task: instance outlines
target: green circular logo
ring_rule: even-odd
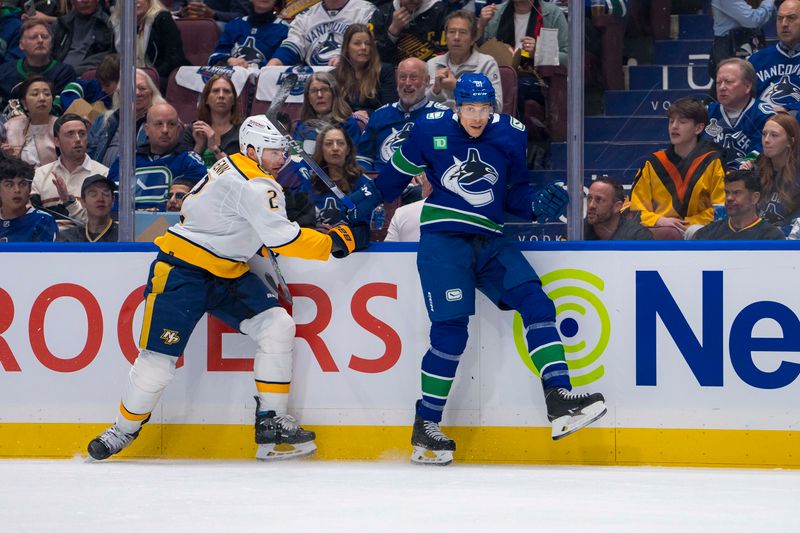
[[[610,334],[610,321],[608,313],[603,303],[597,295],[605,289],[603,279],[587,271],[575,269],[560,269],[540,277],[545,293],[555,302],[557,326],[564,345],[565,354],[573,386],[583,386],[598,380],[604,375],[604,367],[601,365],[590,368],[601,356],[608,345]],[[529,355],[521,316],[515,312],[513,323],[514,341],[518,352],[525,365],[535,374],[539,375]]]

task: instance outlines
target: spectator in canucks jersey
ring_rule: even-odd
[[[294,18],[290,25],[288,35],[267,65],[272,66],[305,64],[311,66],[335,66],[339,59],[344,32],[353,23],[368,23],[375,9],[375,5],[364,0],[322,0]]]
[[[113,107],[113,96],[116,91],[119,80],[119,68],[120,62],[118,54],[108,54],[102,59],[95,72],[95,78],[88,80],[78,79],[67,84],[59,96],[57,105],[65,113],[76,100],[83,100],[90,104],[101,102],[107,110]]]
[[[175,180],[181,178],[196,182],[205,176],[206,168],[199,156],[191,150],[179,150],[178,143],[179,120],[176,109],[169,103],[161,103],[152,106],[149,110],[144,128],[149,140],[148,144],[142,145],[137,148],[135,164],[135,202],[137,210],[165,211],[168,203],[168,193],[171,183]],[[117,158],[109,169],[108,177],[118,185],[120,180],[119,158]]]
[[[778,42],[751,55],[749,61],[754,68],[757,80],[756,92],[760,99],[775,106],[777,110],[783,109],[796,113],[800,108],[800,0],[785,0],[779,5],[776,19]]]
[[[445,0],[396,0],[379,5],[372,17],[371,22],[382,62],[397,63],[407,58],[414,57],[425,61],[446,51],[445,46],[444,22],[449,10],[449,2]]]
[[[0,156],[0,242],[53,242],[58,234],[57,224],[52,216],[29,206],[29,200],[34,172],[33,166],[21,160]]]
[[[425,62],[413,57],[401,61],[397,68],[395,78],[399,97],[398,101],[384,106],[375,111],[359,141],[357,161],[367,170],[380,172],[389,161],[395,150],[407,136],[415,121],[429,113],[448,109],[445,105],[427,100],[426,91],[430,80]]]
[[[276,0],[252,0],[248,13],[245,17],[236,18],[226,23],[217,45],[209,58],[209,65],[221,65],[262,68],[271,59],[274,53],[288,34],[288,23],[277,18],[276,7]]]
[[[342,126],[333,125],[325,128],[319,135],[313,156],[315,160],[345,195],[350,193],[365,184],[369,179],[356,161],[354,144]],[[299,188],[300,192],[306,192],[309,198],[315,205],[317,217],[317,226],[326,229],[347,220],[347,209],[321,180],[313,173],[311,180],[302,180]],[[355,219],[359,222],[369,222],[372,210],[361,212]]]
[[[597,420],[607,411],[602,394],[573,394],[553,303],[543,291],[539,277],[521,252],[502,232],[506,211],[527,220],[562,210],[566,204],[564,189],[546,188],[540,196],[534,196],[525,172],[527,137],[525,126],[513,117],[495,112],[496,96],[491,80],[482,73],[463,73],[454,87],[455,110],[433,112],[416,122],[409,135],[375,181],[366,181],[352,196],[358,214],[399,196],[411,179],[424,171],[433,189],[423,205],[417,262],[425,305],[431,322],[429,347],[421,361],[422,396],[416,403],[416,414],[411,437],[413,463],[449,465],[457,444],[441,430],[440,424],[461,356],[467,347],[469,317],[475,313],[475,290],[479,290],[502,310],[516,309],[522,316],[529,355],[542,378],[547,415],[552,424],[552,438],[557,440]]]
[[[755,98],[756,75],[752,65],[741,58],[729,58],[720,62],[717,69],[716,84],[717,101],[708,106],[708,122],[705,128],[705,137],[720,146],[723,161],[726,167],[735,169],[747,158],[756,158],[761,151],[761,132],[767,119],[774,114],[772,105]]]

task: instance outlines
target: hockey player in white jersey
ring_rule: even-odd
[[[138,435],[176,371],[176,363],[198,321],[207,312],[252,338],[257,346],[254,361],[256,396],[255,441],[259,446],[257,458],[268,460],[308,455],[316,449],[313,432],[304,430],[287,411],[292,369],[292,353],[295,325],[291,316],[279,305],[277,297],[249,269],[247,261],[264,246],[280,254],[308,259],[325,260],[332,255],[339,258],[368,245],[369,232],[367,227],[339,225],[324,233],[301,227],[287,219],[282,188],[265,169],[279,168],[285,156],[285,139],[263,115],[247,118],[240,129],[240,153],[218,160],[186,197],[182,207],[180,221],[155,241],[160,251],[151,266],[145,293],[145,309],[140,341],[141,351],[130,372],[128,383],[123,393],[116,422],[107,430],[89,443],[88,452],[94,460],[103,460],[127,447]]]

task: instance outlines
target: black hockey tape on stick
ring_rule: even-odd
[[[289,146],[297,152],[303,160],[317,175],[329,189],[345,206],[349,210],[355,209],[355,204],[341,190],[316,162],[316,161],[305,152],[297,141],[293,139],[278,120],[273,120],[268,117],[271,123],[287,140]]]
[[[289,72],[284,75],[279,88],[277,92],[265,114],[270,120],[271,122],[275,122],[278,114],[282,108],[296,84],[298,80],[298,75],[293,72]]]

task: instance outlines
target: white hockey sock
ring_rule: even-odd
[[[294,321],[283,308],[275,307],[240,323],[240,330],[252,338],[258,345],[254,360],[254,375],[261,411],[274,411],[278,414],[285,414],[288,409],[288,398],[292,373],[292,354],[295,330]]]
[[[175,374],[177,358],[142,349],[129,374],[129,381],[123,394],[120,404],[120,413],[117,417],[116,423],[121,430],[127,433],[132,433],[136,432],[154,409],[163,391],[170,382]]]

